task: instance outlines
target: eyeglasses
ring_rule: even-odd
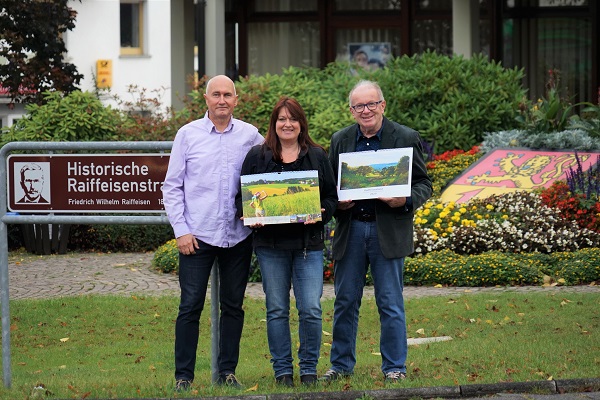
[[[374,102],[370,102],[366,104],[359,104],[351,107],[354,111],[358,113],[362,113],[364,111],[365,107],[369,109],[370,111],[374,111],[377,107],[379,104],[383,102],[383,100],[379,100],[381,101]]]

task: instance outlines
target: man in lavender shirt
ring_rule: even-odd
[[[249,149],[264,140],[257,128],[232,116],[238,99],[233,81],[225,75],[219,75],[209,79],[204,96],[208,110],[204,117],[179,128],[172,147],[168,169],[163,187],[164,206],[175,235],[179,252],[179,281],[181,289],[181,296],[175,331],[175,390],[189,390],[193,382],[199,331],[199,321],[204,304],[213,261],[218,260],[220,283],[220,340],[217,360],[219,375],[216,383],[241,388],[235,376],[239,355],[239,346],[244,320],[243,301],[248,278],[252,251],[251,232],[236,215],[235,198],[240,186],[240,172],[242,163]]]

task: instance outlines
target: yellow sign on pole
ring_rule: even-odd
[[[110,88],[112,85],[112,60],[97,60],[97,78],[96,86],[99,88]]]

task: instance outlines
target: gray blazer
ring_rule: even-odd
[[[418,132],[412,129],[394,122],[384,117],[384,127],[382,132],[380,149],[413,147],[413,154],[411,192],[412,207],[405,207],[393,208],[381,201],[376,201],[376,224],[381,250],[386,258],[399,258],[408,256],[414,252],[413,229],[413,211],[423,205],[432,196],[432,183],[426,171],[421,138]],[[339,153],[354,152],[356,149],[356,141],[357,123],[335,133],[332,137],[329,152],[329,158],[333,168],[336,181],[338,177],[339,161]],[[341,259],[345,253],[351,222],[351,210],[341,210],[337,209],[334,215],[336,222],[335,232],[333,240],[333,258],[337,260]]]

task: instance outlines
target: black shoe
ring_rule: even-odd
[[[277,384],[289,387],[294,387],[293,379],[293,375],[289,374],[284,374],[286,375],[283,375],[276,377],[276,382]]]
[[[230,374],[220,374],[218,378],[216,383],[219,385],[222,385],[238,389],[242,389],[242,385],[239,382],[236,377],[233,373],[228,373]]]
[[[402,380],[406,379],[406,373],[397,371],[392,371],[394,372],[389,372],[385,374],[385,382],[388,383],[397,383]]]
[[[322,377],[318,379],[319,381],[326,382],[331,382],[336,380],[346,375],[344,375],[332,369],[329,369]]]
[[[302,375],[300,378],[302,384],[305,385],[312,385],[316,384],[317,380],[317,375],[312,374],[308,374],[306,375]]]
[[[190,390],[192,382],[193,381],[182,379],[177,379],[175,385],[175,389],[173,389],[177,392],[181,392]]]

